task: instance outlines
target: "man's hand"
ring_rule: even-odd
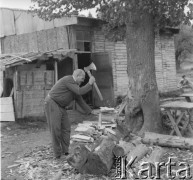
[[[99,115],[99,110],[92,110],[91,113],[93,115]]]
[[[92,85],[94,84],[95,80],[95,79],[92,75],[89,80],[89,84]]]

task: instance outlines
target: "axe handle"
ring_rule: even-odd
[[[99,97],[101,101],[103,101],[103,97],[95,81],[94,84],[93,84],[95,88],[95,90],[96,90]],[[88,76],[91,77],[92,76],[90,72],[91,71],[87,71]]]

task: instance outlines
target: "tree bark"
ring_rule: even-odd
[[[161,146],[166,147],[170,147],[186,149],[191,149],[193,152],[193,139],[191,138],[186,138],[177,136],[165,135],[154,133],[146,132],[144,135],[143,139],[142,137],[142,142],[148,144],[152,144]]]
[[[145,12],[141,12],[136,9],[133,10],[129,9],[126,25],[126,33],[127,55],[127,59],[128,65],[127,66],[128,80],[129,78],[128,97],[126,111],[126,119],[128,128],[134,132],[138,132],[141,134],[146,131],[155,132],[160,132],[161,128],[160,112],[158,91],[155,73],[155,61],[154,48],[155,44],[154,33],[153,19],[151,15]]]

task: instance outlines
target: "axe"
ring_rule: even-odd
[[[85,67],[84,66],[84,70],[88,75],[90,78],[92,76],[90,70],[97,70],[95,64],[92,62],[89,66]],[[101,101],[103,101],[103,98],[101,93],[96,83],[94,81],[94,86]]]

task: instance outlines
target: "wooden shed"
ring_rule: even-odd
[[[105,100],[101,103],[95,91],[94,90],[83,97],[90,104],[94,106],[113,106],[115,102],[116,97],[120,95],[126,94],[128,85],[126,44],[123,41],[113,42],[105,38],[100,28],[101,20],[93,18],[72,16],[73,17],[65,17],[47,22],[23,10],[9,9],[4,8],[0,10],[0,19],[1,25],[6,23],[0,31],[1,51],[1,63],[4,70],[4,78],[10,77],[14,83],[14,97],[16,117],[21,118],[33,116],[44,116],[43,103],[45,96],[56,81],[65,75],[72,74],[73,70],[77,68],[83,68],[94,62],[98,71],[92,72],[96,78],[97,84]],[[156,75],[159,91],[163,92],[176,89],[176,74],[175,57],[174,40],[172,34],[157,34],[155,45],[155,53]],[[86,77],[86,82],[88,81],[88,77]]]

